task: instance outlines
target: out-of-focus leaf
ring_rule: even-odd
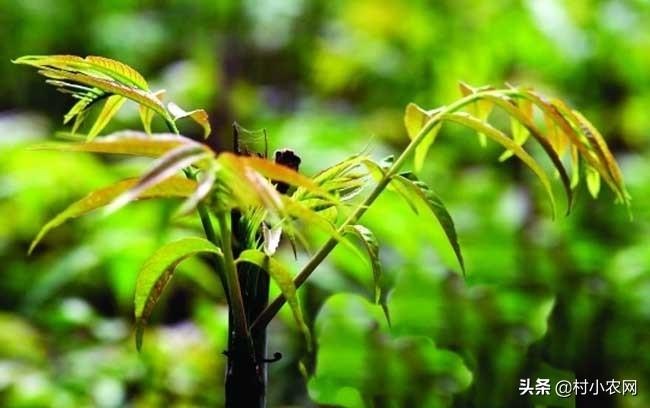
[[[29,252],[31,253],[35,247],[45,235],[46,233],[70,219],[75,218],[107,205],[123,193],[134,187],[138,183],[139,179],[135,178],[131,178],[119,182],[110,186],[92,192],[80,200],[73,203],[43,226],[30,246]],[[169,197],[188,197],[194,192],[197,186],[196,182],[182,177],[172,177],[147,189],[138,196],[138,199],[145,199]]]
[[[589,165],[585,166],[585,171],[586,183],[589,191],[593,198],[597,198],[600,190],[600,176],[597,170],[594,169]]]
[[[295,320],[298,326],[303,333],[307,341],[308,347],[311,347],[311,335],[307,326],[304,321],[296,293],[296,288],[293,282],[293,278],[287,269],[278,261],[257,250],[250,249],[242,252],[236,262],[245,262],[253,264],[265,270],[280,289],[291,309]]]
[[[216,171],[213,167],[209,167],[204,171],[202,172],[200,178],[199,178],[197,187],[193,194],[184,201],[178,209],[177,214],[181,215],[185,215],[192,211],[198,204],[202,200],[208,196],[216,180]]]
[[[443,119],[458,123],[483,133],[489,138],[497,142],[507,149],[512,150],[517,157],[519,158],[535,173],[542,183],[551,202],[553,212],[554,216],[556,212],[555,198],[548,177],[542,168],[533,157],[532,157],[520,146],[515,143],[499,130],[484,122],[464,112],[449,114],[445,114]]]
[[[381,263],[379,257],[379,246],[375,235],[366,227],[356,224],[358,225],[348,225],[345,229],[345,233],[352,234],[358,238],[366,250],[371,263],[373,275],[374,287],[374,292],[373,301],[381,305],[388,323],[390,324],[390,316],[387,304],[387,297],[384,293],[384,290],[382,282],[382,272]]]
[[[138,198],[141,193],[153,186],[167,179],[183,169],[201,160],[212,157],[212,152],[206,149],[203,145],[197,144],[188,144],[177,148],[160,157],[145,174],[141,176],[137,183],[127,191],[123,193],[107,206],[106,210],[107,214],[116,211],[130,202]]]
[[[168,109],[174,118],[174,121],[184,118],[189,117],[203,128],[204,132],[204,138],[207,138],[211,134],[211,128],[207,112],[203,109],[198,109],[187,112],[171,101],[168,105]]]
[[[117,154],[153,157],[159,157],[172,150],[181,146],[188,145],[198,145],[198,143],[188,138],[170,133],[156,134],[155,137],[149,137],[145,132],[131,131],[120,131],[104,137],[98,138],[89,142],[79,143],[45,143],[32,146],[31,149],[36,150],[45,150]]]
[[[87,140],[90,141],[94,139],[105,127],[126,101],[127,99],[121,96],[117,95],[111,95],[106,101],[98,117],[89,132],[87,136]]]
[[[209,241],[203,238],[191,237],[169,243],[157,250],[146,262],[141,269],[137,278],[134,299],[134,311],[136,322],[136,346],[139,351],[142,344],[142,336],[144,327],[164,289],[172,277],[177,265],[185,259],[198,253],[210,253],[222,256],[221,250]]]
[[[139,113],[142,124],[144,129],[147,134],[151,135],[152,131],[151,130],[151,124],[155,112],[149,108],[144,105],[139,105]],[[154,96],[155,96],[162,102],[164,96],[166,92],[165,90],[161,90],[154,92]]]
[[[465,271],[464,262],[453,220],[442,201],[437,194],[424,183],[420,181],[412,174],[394,176],[390,183],[396,183],[399,187],[396,191],[400,193],[411,206],[417,208],[418,203],[422,204],[431,211],[438,221],[443,229],[448,240],[453,249],[462,271],[464,275]]]

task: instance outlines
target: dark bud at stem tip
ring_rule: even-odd
[[[283,149],[275,152],[275,163],[288,167],[294,170],[298,172],[301,161],[300,157],[295,154],[293,150],[287,149]],[[277,184],[277,189],[280,193],[284,194],[288,192],[289,186],[286,184],[281,182]]]

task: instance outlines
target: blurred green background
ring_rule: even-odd
[[[137,203],[109,217],[90,215],[53,230],[32,256],[25,255],[30,241],[45,221],[87,192],[141,171],[149,161],[29,151],[26,147],[62,129],[61,117],[73,101],[49,87],[31,70],[10,64],[10,59],[26,54],[64,53],[107,56],[131,64],[183,108],[207,108],[215,131],[210,141],[217,149],[229,146],[233,119],[249,128],[267,128],[271,147],[293,147],[303,158],[302,171],[308,174],[366,147],[377,159],[405,147],[408,139],[402,125],[403,108],[410,100],[430,109],[458,98],[457,80],[476,85],[526,84],[565,99],[586,114],[603,132],[621,164],[632,199],[633,222],[608,190],[592,201],[581,184],[573,215],[554,219],[534,177],[514,160],[498,163],[498,147],[481,148],[475,136],[453,127],[445,128],[430,153],[422,177],[442,196],[456,222],[469,274],[463,279],[434,219],[416,215],[392,193],[386,193],[362,221],[378,235],[384,269],[394,283],[389,302],[394,324],[388,329],[377,306],[370,304],[371,273],[367,264],[344,250],[336,250],[301,291],[303,304],[316,333],[317,353],[309,354],[286,309],[271,325],[270,352],[281,351],[285,357],[270,367],[269,398],[273,407],[341,406],[346,407],[650,407],[650,179],[650,3],[646,0],[412,1],[262,0],[76,1],[0,0],[0,233],[0,407],[221,407],[227,313],[219,285],[200,258],[187,261],[156,309],[140,355],[133,345],[132,295],[137,271],[152,250],[177,236],[191,233],[192,223],[171,219],[177,202]],[[638,395],[563,399],[519,396],[520,378],[638,380]],[[108,130],[140,127],[134,105],[122,110]],[[181,131],[194,136],[200,131],[190,125]]]

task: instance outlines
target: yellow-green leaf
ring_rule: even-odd
[[[546,174],[542,168],[533,157],[528,154],[522,147],[518,145],[499,130],[484,122],[464,112],[445,114],[443,119],[460,124],[483,133],[489,138],[500,144],[505,148],[512,151],[518,157],[535,173],[542,183],[551,202],[553,213],[555,216],[556,210],[555,200],[550,182]]]
[[[206,138],[210,135],[211,131],[211,127],[208,116],[207,112],[203,109],[198,109],[187,112],[174,103],[170,102],[168,105],[168,110],[173,116],[175,121],[182,118],[189,117],[203,128],[204,132],[204,138]]]
[[[76,218],[108,204],[123,193],[137,184],[139,179],[135,178],[130,178],[116,183],[110,186],[92,192],[83,198],[69,206],[43,226],[30,246],[29,253],[31,253],[36,246],[45,235],[52,229],[73,218]],[[172,177],[150,188],[142,193],[138,198],[141,199],[146,199],[168,197],[187,197],[191,195],[196,188],[196,182],[182,177]]]
[[[141,74],[131,67],[121,62],[104,57],[94,56],[89,56],[85,58],[73,55],[45,55],[41,56],[24,56],[12,61],[17,64],[24,64],[34,66],[40,68],[52,68],[59,70],[74,72],[79,72],[90,75],[94,75],[139,88],[143,90],[148,90],[148,86],[146,81]]]
[[[221,250],[205,238],[191,237],[169,243],[157,250],[144,264],[137,276],[134,300],[134,311],[136,322],[136,349],[141,350],[144,327],[164,289],[171,279],[178,264],[187,258],[199,253],[208,253],[222,256]]]
[[[139,105],[139,113],[142,124],[144,129],[147,134],[151,135],[152,131],[151,130],[151,123],[153,119],[154,111],[144,105]],[[164,96],[166,92],[165,90],[161,90],[154,92],[154,96],[155,96],[162,102]]]
[[[271,257],[258,250],[249,249],[242,252],[236,262],[245,262],[253,264],[265,270],[280,289],[291,309],[295,320],[298,326],[305,336],[308,347],[311,347],[311,336],[308,328],[304,321],[301,309],[298,300],[295,287],[292,276],[283,264]]]
[[[521,147],[527,140],[529,136],[529,132],[525,125],[518,118],[511,116],[510,119],[510,125],[512,137],[513,141]],[[507,150],[499,157],[499,161],[505,161],[513,155],[513,151]],[[530,101],[524,101],[529,105],[530,105]],[[522,114],[526,115],[522,109]]]
[[[471,108],[474,116],[483,121],[487,121],[493,106],[489,99],[480,99],[472,102]],[[461,81],[459,83],[459,88],[463,96],[468,96],[475,93],[491,89],[489,86],[477,88],[471,86]],[[487,139],[485,134],[478,132],[479,141],[482,147],[487,146]]]
[[[84,59],[96,70],[106,74],[112,78],[121,82],[130,84],[144,90],[148,90],[148,84],[141,74],[131,67],[119,61],[99,56],[89,56]]]
[[[89,132],[87,136],[87,140],[90,141],[94,139],[105,127],[126,101],[127,100],[125,97],[117,95],[111,95],[106,101],[100,113],[92,127]]]
[[[598,171],[587,165],[585,172],[586,181],[588,189],[593,198],[597,198],[600,190],[600,176]]]
[[[404,119],[405,126],[410,139],[414,139],[421,130],[439,110],[427,111],[413,103],[409,103],[406,108]],[[437,135],[441,126],[440,122],[431,128],[429,132],[423,137],[415,148],[414,165],[416,172],[421,171],[425,161],[427,154]]]
[[[573,204],[573,193],[570,179],[559,156],[550,143],[533,122],[533,109],[532,102],[527,99],[523,99],[519,100],[517,105],[513,104],[511,100],[502,96],[489,94],[485,96],[507,113],[512,119],[516,119],[528,132],[540,144],[558,172],[567,197],[568,204],[567,209],[567,215],[570,211]],[[508,149],[507,152],[513,152]]]

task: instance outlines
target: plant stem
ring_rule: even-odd
[[[241,289],[238,277],[237,270],[234,260],[232,248],[231,230],[225,213],[224,211],[217,213],[217,218],[220,225],[222,250],[224,257],[224,270],[227,288],[230,296],[230,306],[234,319],[236,335],[245,338],[249,338],[249,333],[246,316]]]
[[[400,169],[406,160],[429,132],[435,126],[443,120],[444,115],[456,111],[481,98],[492,93],[491,91],[482,91],[467,96],[443,108],[430,118],[383,176],[363,202],[355,210],[338,228],[338,232],[342,234],[347,226],[356,223],[375,200],[389,184],[392,178]],[[326,241],[323,245],[302,269],[294,279],[294,285],[298,288],[303,284],[320,264],[338,244],[338,239],[333,237]],[[262,312],[251,325],[251,331],[267,326],[286,301],[284,295],[278,295]],[[519,91],[513,90],[505,94],[517,95]]]

